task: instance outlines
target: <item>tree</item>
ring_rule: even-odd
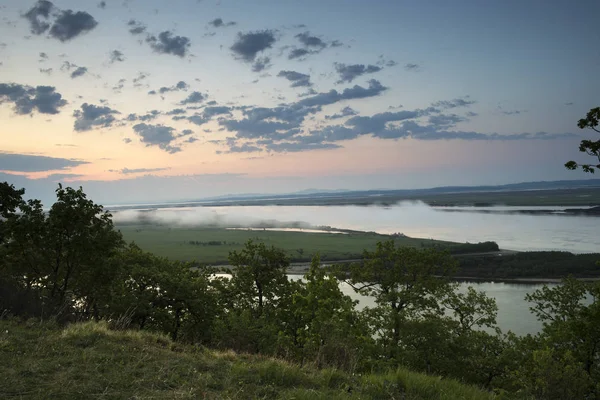
[[[594,173],[596,169],[600,169],[600,144],[600,140],[589,140],[587,139],[580,142],[579,151],[587,154],[597,159],[599,164],[580,164],[574,161],[570,161],[565,164],[566,169],[575,170],[580,167],[585,172]],[[592,109],[587,113],[586,118],[580,119],[577,124],[580,129],[590,129],[600,134],[600,130],[598,128],[600,117],[600,106]]]
[[[234,290],[234,295],[242,307],[251,309],[257,317],[262,315],[266,306],[274,307],[280,294],[279,291],[287,281],[286,270],[289,265],[287,257],[283,251],[274,247],[268,247],[262,242],[255,242],[249,239],[241,251],[232,251],[229,256],[229,261],[234,268],[231,272],[232,276],[231,280]]]
[[[6,268],[21,287],[27,290],[35,290],[46,300],[48,311],[52,312],[64,307],[76,309],[80,312],[97,314],[97,302],[103,290],[117,277],[109,262],[111,256],[121,249],[124,243],[120,233],[113,228],[111,214],[103,210],[103,207],[88,199],[82,189],[64,188],[60,185],[56,192],[57,199],[47,213],[39,200],[21,201],[18,205],[20,213],[11,215],[6,220],[10,236],[5,245]],[[13,199],[13,208],[17,201]]]
[[[287,324],[290,328],[287,333],[292,340],[292,344],[298,351],[298,359],[302,364],[306,360],[314,362],[317,367],[330,366],[347,370],[353,370],[361,359],[365,346],[365,341],[371,341],[362,325],[359,314],[355,309],[357,302],[342,292],[339,286],[340,282],[331,274],[326,271],[321,265],[320,257],[316,255],[312,260],[309,270],[304,277],[306,283],[293,294],[291,307],[292,313],[290,319],[295,323]]]
[[[561,285],[554,287],[546,286],[526,296],[527,300],[533,303],[531,310],[543,323],[543,331],[537,336],[539,352],[537,356],[543,357],[544,365],[539,365],[534,368],[547,368],[548,371],[568,360],[571,365],[581,373],[590,384],[585,386],[596,398],[600,398],[600,386],[593,387],[592,382],[600,382],[600,282],[588,283],[576,280],[572,278],[566,278]],[[534,371],[520,371],[526,375],[538,374]],[[543,385],[552,385],[553,383],[549,381]],[[542,352],[548,349],[552,351]],[[536,357],[535,351],[532,356]]]
[[[395,247],[394,240],[378,243],[375,252],[364,251],[364,263],[352,265],[347,281],[359,295],[373,296],[378,306],[371,313],[373,323],[383,349],[390,358],[398,358],[403,327],[409,319],[425,318],[430,314],[442,314],[441,296],[447,292],[450,284],[447,278],[456,267],[456,261],[446,253],[430,249],[425,250],[409,247]]]

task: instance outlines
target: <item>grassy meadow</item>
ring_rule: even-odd
[[[31,320],[26,324],[0,319],[0,398],[29,399],[296,399],[402,399],[411,400],[430,399],[449,400],[466,399],[479,400],[495,398],[490,393],[455,381],[408,371],[402,368],[382,374],[353,375],[330,369],[318,370],[309,366],[302,367],[269,357],[211,350],[175,343],[163,335],[139,331],[110,331],[105,323],[77,323],[64,328]]]
[[[391,236],[367,232],[356,232],[343,234],[333,233],[314,233],[286,231],[252,230],[234,230],[219,228],[189,227],[172,227],[161,225],[115,225],[122,233],[125,240],[129,242],[133,241],[144,250],[151,252],[156,255],[179,261],[194,261],[206,264],[225,264],[230,251],[242,249],[245,242],[250,239],[259,239],[270,245],[283,249],[292,261],[308,261],[318,252],[323,260],[343,260],[360,258],[364,249],[374,249],[377,242],[394,238],[397,245],[423,247],[436,245],[445,246],[457,245],[456,243],[433,240]]]

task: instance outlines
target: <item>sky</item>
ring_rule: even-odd
[[[240,193],[284,193],[312,189],[395,189],[458,185],[501,184],[528,181],[592,178],[581,172],[567,171],[563,165],[567,160],[587,161],[578,151],[578,142],[594,133],[577,128],[577,121],[599,103],[600,33],[597,21],[600,5],[597,0],[562,1],[400,0],[345,1],[211,0],[56,0],[50,1],[0,0],[0,179],[26,189],[26,196],[50,200],[58,183],[82,188],[95,200],[105,204],[181,200]]]

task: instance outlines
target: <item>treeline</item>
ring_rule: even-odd
[[[375,249],[363,253],[364,262],[351,266],[348,272],[322,268],[317,256],[303,280],[289,280],[285,272],[290,262],[283,251],[249,240],[242,250],[230,253],[231,276],[214,276],[212,270],[159,258],[125,242],[113,227],[110,214],[87,198],[81,189],[57,188],[57,200],[46,213],[38,200],[22,201],[23,191],[5,183],[0,186],[0,316],[24,318],[52,318],[61,323],[88,320],[105,321],[115,329],[137,329],[167,333],[172,339],[201,346],[280,357],[300,364],[341,369],[353,373],[392,370],[401,365],[415,370],[455,378],[519,398],[556,399],[600,398],[600,284],[591,285],[570,279],[560,286],[538,290],[528,298],[537,317],[546,323],[541,334],[522,338],[500,332],[496,324],[496,302],[471,288],[462,293],[450,278],[456,273],[457,261],[445,251],[395,246],[393,241],[379,243]],[[351,285],[357,293],[373,297],[375,306],[359,310],[356,302],[339,290],[341,279]],[[592,297],[591,304],[582,301]]]
[[[595,278],[600,277],[600,268],[598,264],[600,254],[574,254],[567,252],[548,251],[544,252],[523,252],[499,256],[492,255],[488,256],[466,257],[459,258],[459,267],[457,271],[458,276],[492,279],[521,278],[551,278],[560,279],[569,275],[573,275],[579,278]]]

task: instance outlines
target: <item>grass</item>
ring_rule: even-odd
[[[221,264],[226,263],[229,252],[235,250],[241,250],[246,240],[259,238],[267,244],[283,249],[293,261],[309,261],[315,253],[320,252],[322,260],[343,260],[360,258],[364,249],[374,249],[377,242],[391,239],[392,236],[366,232],[342,234],[270,231],[231,230],[215,228],[190,228],[172,227],[157,225],[117,225],[116,228],[120,230],[127,241],[133,241],[144,250],[151,252],[159,256],[182,261],[195,261],[207,264]],[[396,245],[411,246],[453,245],[457,243],[404,237],[396,237]],[[225,243],[220,245],[192,245],[190,241],[206,243],[211,241]]]
[[[427,399],[493,399],[492,395],[477,388],[447,379],[415,373],[402,369],[384,374],[354,376],[335,370],[319,370],[298,366],[272,358],[216,351],[174,343],[162,335],[136,331],[110,331],[106,324],[89,322],[71,325],[63,329],[48,323],[30,322],[22,323],[12,320],[2,320],[0,327],[0,398],[37,399],[249,399],[402,399],[412,400]]]

